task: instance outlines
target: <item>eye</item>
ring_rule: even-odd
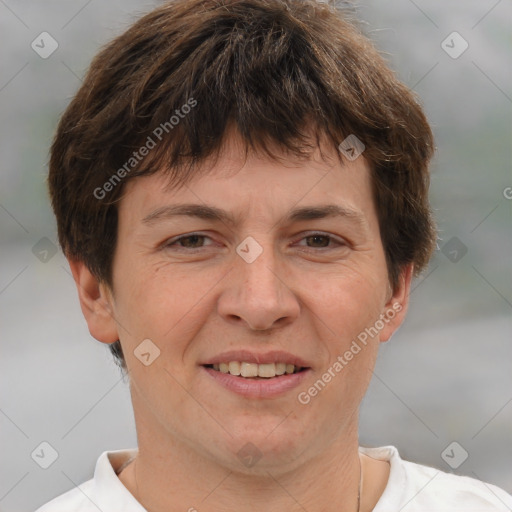
[[[192,233],[175,238],[170,240],[164,244],[164,248],[175,248],[179,250],[182,249],[198,249],[207,246],[212,244],[203,244],[207,240],[211,240],[208,236],[198,233]]]
[[[306,241],[308,247],[315,249],[323,249],[321,248],[333,249],[337,247],[343,246],[347,245],[341,240],[337,239],[330,235],[323,233],[310,233],[302,238],[300,241]],[[332,246],[332,243],[336,244],[336,246]]]
[[[172,239],[164,243],[162,247],[165,249],[169,249],[189,252],[193,252],[209,246],[213,245],[212,239],[206,235],[199,233],[190,233]],[[347,244],[342,240],[325,233],[315,232],[306,235],[299,239],[298,243],[304,247],[302,242],[306,242],[305,248],[313,249],[324,249],[328,250],[346,246]]]

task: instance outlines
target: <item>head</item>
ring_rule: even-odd
[[[351,420],[368,384],[379,342],[388,340],[405,316],[410,280],[426,266],[436,240],[428,199],[429,163],[433,150],[432,133],[415,95],[400,83],[370,42],[346,16],[324,4],[306,0],[181,0],[163,4],[105,47],[93,61],[82,86],[61,119],[51,152],[49,183],[62,248],[70,262],[92,336],[111,346],[112,353],[129,373],[139,406],[151,411],[162,427],[182,437],[188,435],[172,416],[177,412],[189,427],[200,411],[182,409],[179,384],[206,403],[216,399],[217,388],[205,389],[204,370],[222,352],[268,348],[294,354],[309,365],[311,375],[319,378],[347,349],[358,355],[308,407],[316,417],[329,418],[327,403],[344,404]],[[251,403],[240,413],[240,398],[224,390],[226,429],[252,439],[260,425],[283,409],[285,397],[276,397],[271,406]],[[146,368],[135,355],[143,339],[151,339],[161,355]],[[368,337],[361,356],[350,345],[372,326],[376,332]],[[202,205],[189,215],[171,215],[171,206],[189,204]],[[158,396],[175,393],[168,411]],[[297,438],[306,435],[298,424],[289,423]],[[335,214],[318,211],[325,205],[340,207]],[[176,242],[177,236],[189,233],[200,236]],[[313,247],[301,245],[312,230]],[[324,248],[326,233],[336,240]],[[241,257],[246,248],[255,258]]]

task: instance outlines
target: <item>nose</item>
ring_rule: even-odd
[[[287,325],[298,317],[300,310],[299,301],[291,289],[292,283],[287,283],[286,263],[275,258],[273,248],[269,245],[263,248],[263,252],[253,261],[249,263],[237,255],[235,261],[233,270],[226,277],[226,287],[221,294],[218,300],[218,313],[229,323],[243,324],[252,330],[266,330]]]

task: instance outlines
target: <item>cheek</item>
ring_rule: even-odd
[[[205,309],[208,305],[207,294],[219,279],[211,272],[207,274],[188,269],[176,267],[172,268],[168,265],[153,265],[137,266],[125,261],[123,266],[119,264],[117,278],[117,298],[115,308],[116,317],[124,328],[122,341],[128,347],[134,347],[147,338],[152,340],[163,350],[175,352],[183,351],[187,341],[192,338],[204,319]]]
[[[342,410],[348,406],[356,406],[364,395],[371,379],[380,343],[378,334],[371,330],[381,313],[386,300],[387,286],[386,275],[368,272],[361,268],[351,268],[343,272],[337,280],[330,280],[323,290],[322,308],[317,313],[327,327],[325,341],[326,350],[329,355],[328,362],[322,372],[327,372],[325,379],[330,381],[325,390],[324,399],[336,405]]]
[[[386,298],[387,282],[383,276],[376,273],[371,273],[361,268],[347,267],[338,270],[311,283],[308,305],[331,332],[330,337],[334,336],[338,344],[342,346],[369,325],[373,324],[380,314]]]

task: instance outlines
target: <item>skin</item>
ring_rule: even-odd
[[[340,163],[332,149],[322,148],[328,160],[321,160],[318,150],[308,162],[282,154],[283,161],[276,162],[254,153],[244,160],[238,136],[231,134],[211,172],[179,188],[170,189],[162,173],[129,181],[119,207],[118,242],[114,256],[112,289],[97,281],[81,261],[70,261],[84,315],[92,335],[106,344],[120,339],[126,359],[138,437],[139,455],[120,475],[121,482],[150,512],[190,510],[192,506],[201,511],[356,511],[359,480],[358,439],[358,409],[369,383],[380,343],[389,339],[406,314],[413,265],[404,268],[396,290],[390,286],[371,188],[369,165],[363,157]],[[312,371],[300,386],[272,399],[245,398],[222,387],[207,374],[199,363],[225,351],[242,348],[260,352],[283,349],[306,360]],[[364,330],[396,304],[402,308],[306,406],[297,401],[298,392],[307,391]],[[206,204],[227,210],[238,220],[235,224],[189,217],[160,218],[149,223],[142,221],[157,208],[184,203]],[[363,479],[361,510],[372,510],[384,489],[390,472],[388,463],[361,456]],[[330,203],[355,211],[359,218],[335,217],[288,222],[285,217],[292,208]],[[148,337],[162,351],[150,366],[143,365],[133,354],[138,345]],[[246,263],[235,250],[248,235],[254,238],[264,251],[253,263]],[[244,467],[236,453],[249,442],[256,446],[262,457],[253,467]],[[198,233],[205,236],[175,242],[176,236]]]

